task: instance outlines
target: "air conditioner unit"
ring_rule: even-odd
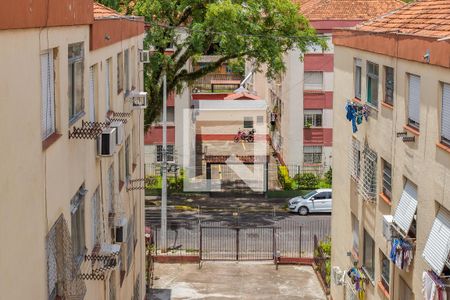
[[[147,92],[133,92],[135,91],[131,92],[128,98],[131,100],[132,105],[132,109],[143,109],[147,108]]]
[[[345,271],[343,271],[337,266],[333,266],[331,270],[331,278],[334,284],[337,285],[343,285],[345,280]]]
[[[150,50],[144,50],[140,49],[139,52],[139,61],[142,63],[149,63],[150,61]]]
[[[122,243],[126,242],[127,238],[127,229],[128,221],[125,217],[121,217],[117,222],[116,224],[115,231],[115,241],[118,243]]]
[[[392,236],[391,228],[393,221],[393,216],[391,215],[383,215],[383,236],[384,236],[386,240],[391,240],[391,234]]]
[[[116,129],[116,143],[117,145],[121,145],[123,144],[124,136],[124,125],[122,121],[113,121],[112,123],[111,121],[110,127]]]
[[[97,140],[97,152],[99,156],[112,156],[114,153],[116,145],[116,129],[114,128],[105,128],[100,135]]]

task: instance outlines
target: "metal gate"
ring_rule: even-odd
[[[274,260],[276,245],[276,227],[238,227],[200,226],[200,260],[229,260],[233,261],[244,260]]]

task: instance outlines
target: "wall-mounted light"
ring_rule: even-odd
[[[106,40],[110,40],[111,38],[112,37],[108,34],[105,34],[104,39]]]

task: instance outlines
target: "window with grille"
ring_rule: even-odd
[[[304,146],[304,163],[307,164],[318,164],[322,163],[322,146]]]
[[[253,117],[244,117],[244,123],[243,127],[246,128],[253,128]]]
[[[387,198],[391,199],[392,195],[392,169],[391,165],[387,162],[383,160],[383,172],[382,176],[383,180],[383,185],[382,189],[383,193]]]
[[[377,156],[376,152],[375,152],[367,146],[366,146],[363,152],[362,178],[362,182],[360,182],[360,192],[365,200],[372,200],[376,199],[376,187],[377,189],[376,180]]]
[[[84,43],[80,42],[82,43],[70,44],[68,47],[68,81],[69,111],[69,122],[72,123],[78,119],[82,114],[84,110]]]
[[[83,184],[79,189],[70,202],[71,214],[71,229],[72,249],[74,257],[77,263],[81,263],[85,252],[85,204],[84,198],[86,191]]]
[[[354,90],[355,98],[361,99],[361,87],[362,67],[362,61],[359,59],[355,58],[354,61]]]
[[[367,62],[367,102],[371,104],[372,106],[377,107],[378,107],[378,93],[379,71],[379,66],[376,64],[371,62]]]
[[[305,110],[304,113],[304,126],[305,128],[314,127],[322,127],[322,110]]]
[[[370,236],[366,230],[364,230],[364,243],[363,264],[363,268],[365,272],[370,278],[372,281],[374,278],[374,257],[375,245],[374,241],[371,236]]]
[[[167,145],[167,161],[169,162],[173,162],[174,160],[174,146],[172,145]],[[162,162],[163,160],[163,146],[161,145],[157,145],[157,162]]]
[[[41,99],[42,103],[41,120],[41,124],[42,140],[46,139],[53,134],[56,130],[55,107],[55,80],[54,61],[53,50],[51,49],[45,53],[41,54]]]
[[[358,180],[360,176],[360,162],[361,158],[360,143],[357,139],[353,138],[351,148],[352,148],[350,160],[350,164],[351,176],[356,180]]]
[[[410,74],[409,73],[408,90],[408,125],[413,127],[418,130],[420,126],[420,77],[416,75]]]
[[[124,67],[123,56],[123,52],[121,52],[117,54],[117,92],[118,94],[122,92],[123,91],[124,77]]]
[[[124,51],[124,67],[125,75],[124,73],[125,79],[125,89],[127,93],[130,89],[130,76],[129,55],[129,51],[130,50],[126,49]]]
[[[312,71],[306,71],[308,72],[304,72],[304,90],[322,90],[323,88],[323,72]]]
[[[394,97],[394,69],[391,67],[385,66],[384,69],[385,73],[384,90],[384,102],[388,104],[393,105]]]
[[[384,254],[380,251],[381,269],[381,283],[384,288],[387,292],[389,292],[390,272],[390,262]]]
[[[442,99],[441,120],[441,142],[446,143],[444,144],[450,145],[450,84],[444,83],[443,82],[442,89]]]

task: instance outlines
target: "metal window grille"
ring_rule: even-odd
[[[385,66],[385,89],[384,94],[385,92],[384,102],[393,105],[394,97],[394,69],[391,67]]]
[[[174,145],[167,145],[167,161],[169,162],[173,162],[174,160]],[[162,162],[163,160],[163,146],[161,145],[157,145],[157,162]]]
[[[375,201],[376,197],[376,176],[377,158],[377,154],[366,145],[365,149],[363,151],[362,177],[359,183],[359,192],[365,201],[366,200],[371,201]]]
[[[53,51],[49,49],[49,51],[41,55],[41,85],[42,107],[41,118],[42,136],[43,141],[56,131],[55,125],[55,88],[54,83],[55,79],[54,74],[54,66]]]
[[[351,177],[357,182],[359,181],[361,168],[360,165],[361,155],[360,142],[356,139],[353,138],[351,144],[351,148],[349,162],[350,162],[349,166],[350,172]]]
[[[72,250],[72,244],[69,229],[63,215],[60,216],[47,234],[46,240],[47,262],[48,294],[48,299],[56,299],[60,298],[65,299],[83,299],[86,293],[86,287],[84,282],[78,278],[79,272],[79,268],[75,262]]]

